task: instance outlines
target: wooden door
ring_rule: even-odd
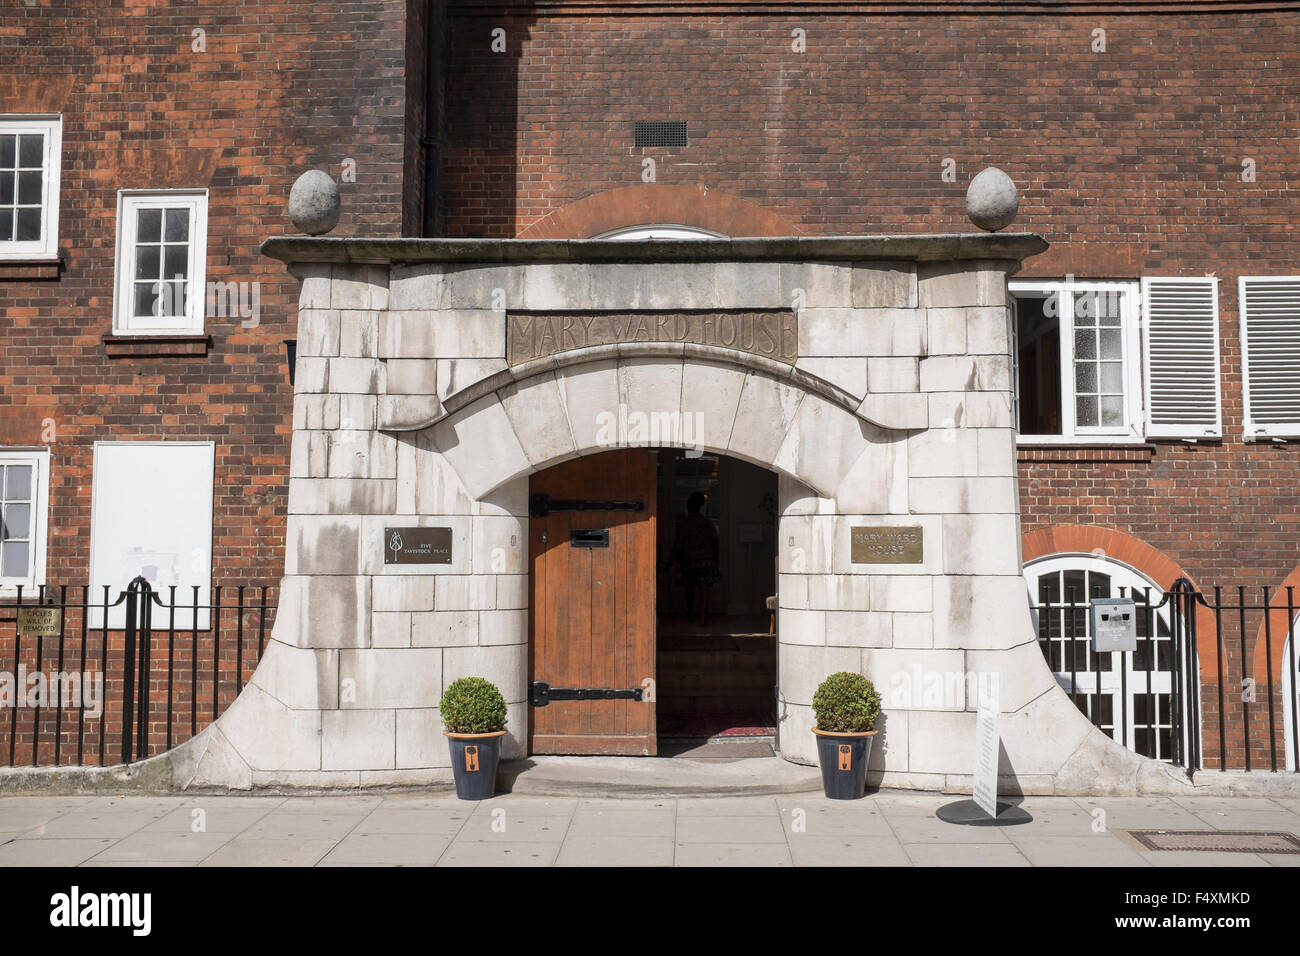
[[[618,689],[653,688],[655,656],[656,484],[657,450],[629,449],[602,453],[555,465],[530,479],[530,554],[532,597],[530,615],[530,683],[543,680],[553,688]],[[530,752],[542,754],[605,754],[652,755],[656,753],[656,712],[653,700],[553,700],[545,706],[531,706]],[[541,495],[558,506],[541,517],[537,506]],[[586,502],[590,510],[563,506]],[[640,511],[627,508],[640,501]]]

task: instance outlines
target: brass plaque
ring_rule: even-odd
[[[59,636],[62,632],[62,609],[58,607],[44,606],[20,606],[17,610],[17,631],[20,636]]]
[[[918,564],[923,562],[923,537],[922,528],[918,526],[891,527],[887,526],[867,526],[851,528],[851,561],[856,564]]]
[[[385,528],[384,564],[450,564],[452,560],[452,529],[448,527],[403,527],[399,528]]]
[[[798,314],[791,310],[737,311],[702,312],[593,312],[569,314],[532,312],[511,312],[507,319],[507,362],[512,366],[567,351],[600,345],[649,342],[658,343],[690,343],[736,350],[792,365],[798,360]]]

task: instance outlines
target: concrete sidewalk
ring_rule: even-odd
[[[1147,850],[1125,831],[1132,829],[1283,831],[1300,836],[1300,800],[1287,798],[1092,798],[1030,797],[1020,805],[1034,817],[1030,824],[996,829],[945,824],[934,811],[960,797],[884,790],[856,802],[835,802],[816,794],[705,798],[590,799],[509,794],[478,804],[458,801],[453,794],[420,792],[307,796],[25,796],[0,798],[0,866],[138,866],[559,865],[1148,866],[1300,866],[1300,854]]]

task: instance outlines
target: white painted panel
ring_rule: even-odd
[[[94,452],[91,546],[91,580],[93,597],[102,601],[103,585],[108,585],[112,602],[137,575],[144,575],[167,603],[169,586],[176,585],[177,605],[192,604],[195,584],[199,587],[198,605],[210,604],[214,465],[214,444],[210,442],[96,442]],[[109,609],[109,628],[124,626],[125,604]],[[154,605],[153,616],[154,629],[168,627],[169,612]],[[177,609],[176,627],[192,627],[193,611]],[[197,627],[209,627],[209,612],[200,607]],[[102,625],[102,610],[91,614],[91,626]]]

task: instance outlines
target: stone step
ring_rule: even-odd
[[[525,760],[502,762],[497,776],[500,791],[524,794],[605,797],[739,796],[815,792],[822,788],[819,769],[797,765],[775,756],[728,759],[694,759],[690,757],[632,757],[560,756],[538,755]]]

